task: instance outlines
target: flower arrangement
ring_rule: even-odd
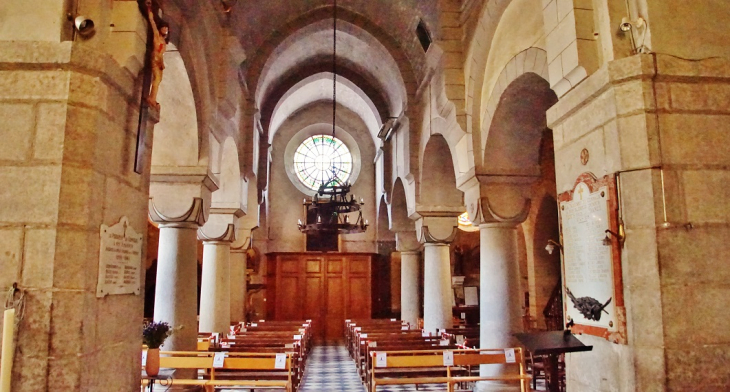
[[[143,331],[143,342],[149,349],[158,349],[169,336],[173,334],[174,330],[167,322],[150,322],[145,325]]]

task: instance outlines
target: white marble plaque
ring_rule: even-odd
[[[112,226],[101,225],[100,232],[100,242],[99,271],[97,287],[97,297],[118,294],[140,294],[140,288],[143,235],[137,233],[130,225],[127,216],[120,218],[120,222]]]
[[[614,296],[613,267],[611,246],[604,245],[603,241],[609,228],[608,205],[608,189],[603,187],[592,193],[585,183],[581,182],[575,187],[571,201],[560,203],[563,235],[564,265],[564,303],[568,316],[576,323],[614,330],[617,323]],[[578,308],[584,309],[583,313]]]

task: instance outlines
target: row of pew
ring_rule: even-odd
[[[142,388],[155,381],[164,385],[191,385],[203,387],[206,392],[232,387],[249,388],[281,389],[291,392],[295,392],[298,388],[305,370],[307,356],[311,349],[312,321],[260,321],[253,323],[232,325],[229,333],[223,336],[217,333],[201,333],[198,338],[197,351],[160,351],[160,368],[175,369],[174,377],[164,380],[155,380],[143,376]]]
[[[528,391],[530,376],[525,373],[523,350],[519,347],[511,348],[479,349],[467,347],[468,342],[478,341],[478,328],[460,328],[443,330],[434,335],[418,330],[411,330],[408,325],[395,320],[363,319],[361,320],[345,320],[345,339],[348,350],[356,366],[362,381],[368,392],[376,392],[378,386],[395,385],[445,384],[448,391],[471,389],[476,381],[494,381],[519,383],[522,392]],[[479,371],[480,365],[493,365],[494,375],[480,376]]]

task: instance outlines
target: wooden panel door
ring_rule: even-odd
[[[324,271],[325,265],[325,259],[320,256],[315,256],[305,255],[302,259],[304,275],[303,275],[305,291],[297,296],[292,297],[292,302],[303,302],[301,301],[294,301],[298,299],[303,300],[304,317],[300,319],[311,319],[314,321],[313,326],[313,336],[316,341],[321,341],[324,337],[324,323],[322,323],[324,306],[323,305],[325,298],[324,293],[325,275]]]
[[[344,273],[347,260],[344,256],[328,256],[327,262],[326,294],[327,296],[325,322],[326,323],[324,340],[330,342],[342,340],[344,336],[343,321],[345,318],[345,277]]]

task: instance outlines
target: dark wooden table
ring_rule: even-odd
[[[549,331],[545,332],[519,333],[514,335],[525,347],[529,351],[534,355],[544,355],[549,362],[548,367],[550,374],[550,379],[555,380],[549,384],[549,392],[559,392],[558,358],[560,354],[566,353],[588,351],[592,351],[592,346],[587,346],[570,333],[565,334],[564,331]]]

